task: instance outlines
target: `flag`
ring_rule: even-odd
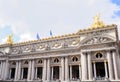
[[[50,36],[53,36],[51,29],[50,31]]]
[[[36,36],[37,40],[41,40],[40,39],[38,32]]]

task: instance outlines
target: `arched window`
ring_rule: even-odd
[[[72,59],[73,62],[77,62],[78,60],[78,59],[75,55]]]
[[[39,61],[38,59],[38,64],[40,64],[44,62],[40,59]]]
[[[56,57],[54,60],[54,63],[58,63],[59,61],[58,57],[57,59]]]
[[[101,53],[97,53],[96,56],[96,58],[102,58],[103,55]]]

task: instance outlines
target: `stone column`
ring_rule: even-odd
[[[64,73],[64,57],[62,57],[61,60],[61,71],[62,69],[61,77],[61,81],[64,81],[64,76],[65,78]]]
[[[2,60],[0,63],[0,80],[1,78],[1,72],[2,64]]]
[[[21,74],[21,65],[21,61],[19,61],[18,64],[18,73],[17,80],[20,80],[21,79],[21,75],[23,76],[23,74]],[[23,72],[22,71],[22,73],[23,73]]]
[[[91,59],[91,55],[92,54],[88,53],[88,68],[89,80],[92,80],[93,79],[93,75],[92,72],[93,74],[92,69],[92,64]]]
[[[94,60],[93,64],[94,70],[94,78],[96,78],[96,64]]]
[[[105,78],[108,78],[108,73],[106,60],[104,61],[105,71]]]
[[[108,64],[109,74],[109,79],[112,80],[113,80],[113,67],[111,55],[110,51],[107,51]]]
[[[9,73],[9,77],[7,78],[11,79],[11,71],[12,71],[10,67]]]
[[[0,75],[0,79],[2,79],[2,75],[3,67],[3,61],[1,61],[1,66]]]
[[[51,68],[52,70],[51,78],[53,81],[53,65]]]
[[[81,65],[79,65],[79,78],[81,81]]]
[[[72,80],[72,65],[70,65],[70,80]]]
[[[112,52],[113,58],[113,62],[114,70],[115,80],[116,80],[120,79],[118,77],[118,72],[116,60],[117,59],[116,56],[116,51],[114,51]]]
[[[30,74],[31,76],[31,60],[29,60],[28,70],[27,81],[30,81],[31,77]]]
[[[5,61],[3,61],[2,72],[2,76],[1,76],[4,81],[5,70],[6,72],[5,67]]]
[[[59,66],[59,80],[61,80],[61,75],[62,73],[61,66]]]
[[[47,64],[45,63],[47,63],[46,59],[44,59],[44,63],[43,70],[43,79],[42,77],[43,81],[44,82],[45,82],[47,75],[46,70],[47,72],[47,66],[46,68]]]
[[[69,81],[69,70],[68,61],[68,57],[65,57],[65,81]]]
[[[87,63],[86,54],[81,53],[81,59],[82,71],[82,81],[87,80]]]
[[[6,80],[10,77],[8,76],[9,74],[9,65],[8,58],[5,63],[5,70],[4,74],[5,72],[4,79],[5,80]]]
[[[47,63],[47,81],[49,82],[50,80],[50,58],[48,58]]]
[[[32,60],[32,65],[31,70],[32,68],[31,75],[31,80],[32,82],[34,78],[35,66],[34,68],[35,64],[34,66],[34,60]]]
[[[21,72],[22,70],[21,75],[21,77],[19,78],[23,79],[23,73],[24,71],[22,67]]]
[[[35,79],[37,79],[37,66],[35,69]]]
[[[16,66],[15,71],[15,76],[14,81],[17,81],[18,80],[17,76],[18,78],[18,69],[19,65],[17,60],[16,62]]]

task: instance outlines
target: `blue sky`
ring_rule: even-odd
[[[120,0],[111,0],[111,2],[119,6],[120,6]]]
[[[38,33],[40,37],[41,38],[50,37],[50,29],[53,33],[53,37],[54,36],[71,33],[76,32],[80,29],[88,29],[91,24],[93,20],[93,18],[96,14],[101,13],[101,18],[105,23],[106,24],[117,24],[120,29],[120,0],[0,0],[0,41],[1,43],[5,43],[8,35],[11,34],[13,34],[14,42],[18,42],[32,40],[36,39],[36,34]]]
[[[120,0],[111,0],[111,2],[119,7],[120,7]],[[119,16],[120,18],[120,10],[116,11],[115,10],[115,15]]]

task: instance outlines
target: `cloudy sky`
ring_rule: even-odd
[[[96,14],[101,13],[101,18],[105,23],[106,24],[117,24],[119,28],[120,26],[120,0],[0,0],[0,41],[1,43],[5,43],[6,39],[9,34],[13,34],[14,42],[19,42],[23,41],[32,40],[36,39],[36,34],[38,33],[40,37],[40,38],[49,37],[50,37],[50,30],[51,30],[54,36],[71,33],[77,32],[78,30],[88,28],[91,24],[93,22],[93,18]]]

